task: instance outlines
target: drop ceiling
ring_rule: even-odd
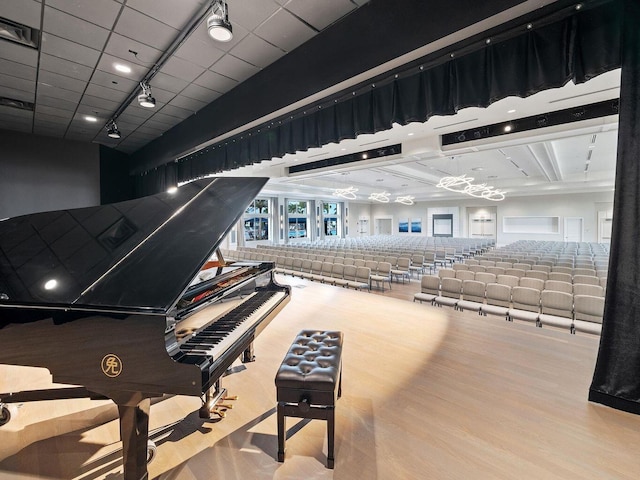
[[[366,4],[368,0],[227,0],[234,36],[230,43],[216,43],[209,38],[203,21],[160,68],[150,83],[158,106],[148,110],[131,101],[116,119],[123,138],[115,140],[106,136],[105,125],[159,60],[192,19],[205,12],[212,0],[0,0],[0,16],[42,31],[40,50],[0,40],[0,97],[35,104],[34,112],[0,104],[0,128],[79,141],[99,143],[131,154],[345,16]],[[275,159],[224,174],[231,175],[258,175],[272,177],[265,190],[269,194],[331,199],[334,188],[358,187],[358,201],[368,201],[369,194],[385,191],[392,196],[411,195],[418,201],[462,198],[435,186],[442,176],[465,174],[514,196],[612,190],[615,170],[617,120],[615,116],[492,139],[442,148],[439,138],[442,134],[619,97],[619,72],[609,72],[580,85],[571,84],[526,98],[506,98],[485,109],[467,108],[450,117],[434,117],[424,124],[412,124]],[[286,167],[401,142],[403,154],[298,176],[288,176]],[[130,66],[130,74],[116,71],[116,64]],[[528,9],[539,8],[538,2],[527,0]],[[94,123],[87,122],[88,115],[98,119]]]

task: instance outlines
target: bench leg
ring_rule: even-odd
[[[285,404],[282,402],[278,402],[277,409],[277,418],[278,440],[278,462],[284,462],[285,452],[285,441],[286,431],[284,409]]]
[[[333,406],[327,408],[327,436],[328,442],[327,464],[327,468],[332,469],[334,468],[334,443],[335,421],[335,410]]]

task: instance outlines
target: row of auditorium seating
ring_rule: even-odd
[[[462,265],[455,264],[450,268],[441,268],[436,272],[441,277],[445,276],[454,277],[462,279],[495,278],[502,276],[514,277],[519,278],[536,279],[541,282],[550,280],[571,283],[598,285],[606,289],[607,276],[601,277],[593,275],[571,274],[560,272],[552,272],[548,273],[536,270],[504,269],[497,267],[490,267],[486,269],[470,269],[458,268]],[[484,283],[491,283],[486,281]]]
[[[602,283],[597,277],[593,277],[576,275],[567,279],[563,277],[559,278],[543,279],[527,276],[520,276],[504,274],[496,274],[488,272],[474,272],[466,270],[441,269],[437,271],[437,275],[441,280],[445,278],[456,278],[462,281],[467,280],[473,280],[480,281],[484,283],[496,283],[508,285],[512,287],[517,286],[524,286],[540,290],[547,289],[552,289],[572,293],[581,293],[599,296],[604,296],[606,286],[606,282]]]
[[[459,310],[471,310],[483,315],[499,315],[510,321],[517,320],[533,322],[540,327],[544,325],[568,328],[572,334],[578,331],[600,335],[604,304],[604,296],[584,293],[589,291],[589,286],[572,285],[571,292],[556,283],[542,285],[542,289],[524,285],[520,282],[533,279],[521,278],[516,286],[505,283],[486,283],[480,280],[470,279],[463,280],[453,277],[433,275],[424,275],[421,280],[421,291],[414,295],[414,301],[427,302],[438,306],[447,305]]]

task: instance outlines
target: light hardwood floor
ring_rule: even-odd
[[[257,361],[247,365],[237,364],[222,383],[240,398],[222,421],[203,421],[198,418],[199,399],[176,396],[152,405],[151,424],[158,447],[157,459],[149,466],[151,477],[164,480],[255,479],[559,479],[637,479],[640,471],[640,417],[586,402],[597,351],[599,338],[516,323],[407,301],[420,286],[415,279],[402,287],[394,283],[392,292],[357,292],[286,277],[277,278],[292,285],[292,300],[255,342]],[[121,464],[115,410],[107,403],[94,406],[67,400],[40,407],[25,404],[16,422],[0,429],[0,479],[121,479]],[[325,422],[290,419],[285,463],[276,462],[275,372],[296,333],[303,328],[336,329],[344,331],[343,370],[343,395],[336,407],[336,469],[326,470]],[[21,369],[24,376],[43,372]],[[5,392],[7,380],[0,380],[0,389]],[[39,435],[26,434],[36,429]]]

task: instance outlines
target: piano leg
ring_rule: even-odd
[[[248,363],[253,362],[255,361],[255,357],[253,343],[252,341],[249,345],[243,352],[241,361],[243,362],[241,363]]]
[[[147,463],[148,427],[149,423],[150,403],[150,398],[145,397],[142,393],[134,393],[128,398],[123,398],[113,399],[118,407],[120,422],[120,431],[123,447],[124,480],[148,480]]]
[[[218,409],[218,404],[222,398],[223,399],[227,392],[225,388],[221,387],[220,379],[218,379],[211,388],[207,391],[203,400],[203,404],[199,411],[199,417],[205,419],[212,419],[212,413],[222,417],[226,416],[224,412]]]

